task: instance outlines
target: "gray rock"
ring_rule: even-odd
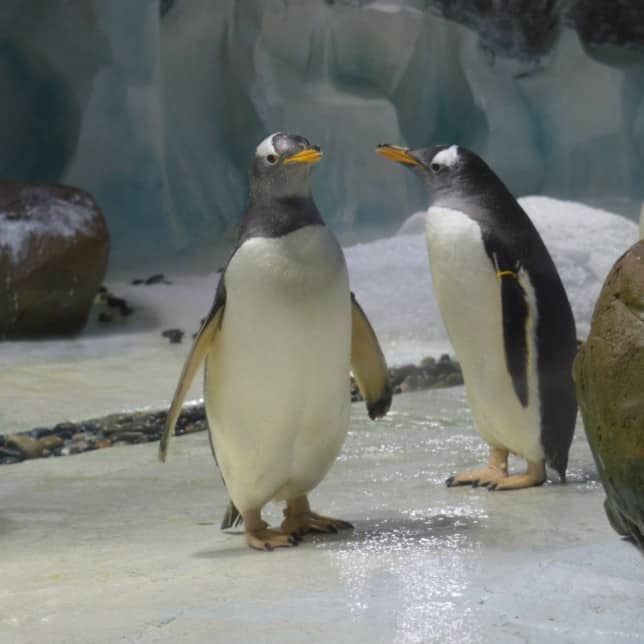
[[[589,335],[578,354],[574,366],[577,394],[587,436],[607,496],[605,506],[610,523],[618,533],[631,538],[644,552],[644,239],[629,249],[614,265],[605,282],[596,305]]]

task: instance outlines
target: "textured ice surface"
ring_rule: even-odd
[[[463,387],[395,396],[391,414],[375,424],[368,420],[363,404],[352,405],[351,430],[338,462],[311,496],[314,510],[354,522],[355,532],[305,540],[297,549],[270,553],[250,552],[239,533],[224,534],[218,527],[227,499],[204,433],[180,438],[166,466],[156,462],[156,445],[130,446],[0,468],[0,535],[2,542],[0,641],[8,644],[221,643],[523,644],[637,644],[644,640],[644,583],[642,555],[610,529],[602,508],[603,495],[583,433],[579,427],[572,445],[568,485],[553,484],[518,492],[490,493],[483,489],[445,488],[443,480],[454,472],[479,465],[485,457],[484,445],[472,429]],[[274,525],[281,520],[281,507],[270,504],[265,517]]]
[[[0,9],[0,84],[5,138],[0,150],[0,176],[9,179],[70,182],[93,192],[104,211],[113,237],[113,257],[174,252],[219,240],[237,225],[246,198],[246,168],[257,143],[270,132],[283,129],[304,134],[324,148],[326,156],[314,173],[315,192],[325,217],[345,241],[361,241],[375,228],[380,235],[395,232],[407,214],[424,206],[423,190],[414,179],[372,152],[378,142],[418,145],[457,143],[473,148],[489,162],[515,194],[546,194],[598,204],[637,217],[644,194],[641,178],[644,144],[644,57],[635,50],[593,48],[590,56],[576,32],[553,18],[544,39],[538,23],[526,18],[516,41],[512,29],[520,3],[421,2],[413,0],[391,2],[295,0],[178,0],[164,3],[161,18],[158,0],[73,0],[25,5],[21,0],[4,0]],[[536,14],[562,9],[571,3],[530,3]],[[437,6],[458,20],[441,18]]]
[[[82,336],[69,340],[0,343],[0,433],[32,428],[36,425],[90,417],[121,410],[145,407],[160,408],[168,405],[191,341],[191,336],[211,305],[219,274],[174,273],[170,267],[164,270],[174,283],[170,285],[132,286],[129,281],[109,280],[110,290],[127,299],[135,311],[131,319],[103,326],[93,321]],[[398,364],[451,351],[432,290],[425,239],[422,232],[425,213],[419,213],[406,222],[403,229],[410,233],[345,248],[350,275],[351,286],[375,328],[390,364]],[[577,321],[579,338],[586,336],[596,296],[612,264],[637,238],[637,224],[622,217],[573,203],[535,197],[521,199],[547,243],[567,289]],[[187,332],[182,344],[170,345],[160,334],[164,329],[177,327]],[[201,396],[201,379],[197,378],[189,396],[196,399]],[[222,264],[212,260],[210,270]]]

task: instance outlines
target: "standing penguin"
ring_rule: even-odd
[[[470,150],[454,145],[412,150],[383,144],[376,149],[382,156],[406,165],[424,178],[432,197],[426,220],[426,233],[433,283],[441,314],[463,371],[465,385],[476,428],[490,447],[488,467],[450,477],[446,482],[448,486],[471,484],[498,490],[522,488],[542,484],[546,478],[545,463],[554,468],[564,482],[568,456],[574,430],[577,408],[571,367],[576,351],[576,332],[571,308],[556,268],[539,235],[526,213],[486,163]],[[509,451],[527,459],[527,472],[519,475],[508,476]]]
[[[234,250],[219,281],[213,305],[196,338],[181,375],[160,444],[159,457],[164,462],[169,441],[187,391],[202,360],[206,359],[204,395],[212,450],[232,501],[222,527],[230,527],[242,516],[248,545],[259,550],[296,544],[299,536],[311,531],[332,532],[352,526],[347,522],[321,516],[310,510],[307,494],[318,485],[338,455],[348,430],[350,407],[349,372],[352,367],[372,419],[385,415],[391,403],[391,389],[386,364],[374,332],[350,290],[346,264],[341,247],[323,221],[310,193],[311,166],[323,156],[319,148],[300,136],[277,132],[258,145],[251,167],[249,201]],[[270,530],[260,515],[263,507],[270,499],[286,501],[285,517],[280,530]]]

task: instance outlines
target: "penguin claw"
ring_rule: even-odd
[[[453,476],[449,476],[445,481],[445,483],[448,488],[453,486],[454,484],[455,477]]]
[[[283,522],[281,527],[284,532],[296,535],[299,540],[306,533],[337,534],[340,530],[353,529],[353,525],[348,522],[323,516],[309,511],[291,515],[285,511],[286,518]]]
[[[498,483],[496,482],[490,482],[490,483],[486,485],[488,491],[493,491],[497,489]]]
[[[298,546],[298,542],[290,535],[268,528],[262,528],[252,531],[247,531],[245,534],[247,545],[254,549],[266,552],[271,552],[277,548]]]

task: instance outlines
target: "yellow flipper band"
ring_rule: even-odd
[[[514,272],[509,270],[504,270],[506,271],[501,271],[497,272],[497,277],[500,278],[507,276],[511,277],[515,279],[518,279],[518,275]]]

